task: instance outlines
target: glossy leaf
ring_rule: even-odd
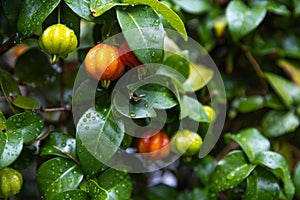
[[[277,2],[273,0],[269,1],[253,1],[252,6],[255,7],[261,7],[265,8],[269,11],[276,14],[281,15],[288,16],[292,13],[290,11],[285,4]]]
[[[16,81],[11,74],[4,70],[0,69],[0,82],[2,91],[6,99],[6,100],[10,106],[13,110],[14,112],[18,111],[11,105],[11,101],[18,96],[21,96],[21,94],[20,90]]]
[[[44,123],[42,119],[36,114],[32,112],[29,111],[14,115],[7,119],[6,123],[7,129],[11,132],[16,132],[20,134],[23,138],[23,143],[27,143],[34,140],[41,132],[44,126]]]
[[[39,108],[39,103],[34,99],[30,97],[24,96],[18,96],[17,98],[13,99],[12,104],[20,108],[27,110],[35,110]]]
[[[225,136],[233,140],[239,144],[247,156],[250,162],[253,162],[255,158],[255,155],[260,152],[269,150],[270,148],[270,144],[269,140],[262,135],[258,130],[253,128],[249,128],[241,131],[239,133],[235,135],[231,134],[228,134]]]
[[[231,189],[239,185],[244,179],[248,177],[250,173],[254,170],[255,166],[255,165],[248,164],[246,158],[243,153],[243,152],[237,150],[230,153],[225,156],[224,158],[220,160],[214,173],[212,177],[212,179],[210,187],[213,192],[220,192],[226,190]]]
[[[130,200],[132,189],[132,183],[130,178],[128,174],[124,172],[118,171],[111,168],[106,171],[99,177],[97,183],[98,181],[99,186],[103,188],[106,192],[108,195],[108,199]]]
[[[180,115],[180,119],[182,119],[186,117],[188,117],[193,120],[199,122],[209,122],[209,120],[204,109],[202,105],[197,99],[187,96],[183,96],[180,101],[180,107],[181,111]]]
[[[300,102],[300,87],[285,79],[280,76],[270,73],[265,73],[265,76],[267,80],[284,103],[287,107],[291,107],[292,104]]]
[[[132,118],[137,119],[151,117],[156,117],[157,115],[155,110],[154,109],[152,104],[146,99],[139,99],[136,103],[134,100],[132,101],[129,100],[128,96],[126,96],[118,92],[114,97],[113,102],[115,109],[123,115]]]
[[[256,95],[255,96],[243,97],[235,99],[232,103],[232,107],[238,110],[239,112],[244,113],[245,113],[257,110],[263,107],[264,107],[264,99],[262,96]]]
[[[25,83],[31,84],[34,86],[43,85],[52,82],[55,74],[56,73],[54,69],[52,67],[49,60],[49,57],[39,49],[37,48],[32,48],[28,50],[17,59],[15,67],[15,71],[16,75],[19,79]]]
[[[266,9],[262,7],[256,7],[250,8],[245,5],[242,1],[240,1],[234,0],[236,1],[231,1],[227,7],[226,12],[226,16],[229,27],[229,29],[234,40],[237,41],[252,31],[262,22],[265,17],[266,13]]]
[[[193,170],[196,172],[200,179],[203,184],[208,186],[210,183],[213,172],[214,172],[217,165],[217,164],[214,158],[210,156],[205,156],[207,157],[202,158],[199,162],[193,163]]]
[[[60,200],[64,199],[81,200],[88,200],[90,199],[88,193],[85,192],[85,191],[77,189],[73,190],[70,190],[59,193],[55,195],[50,199],[53,200]]]
[[[205,188],[205,189],[200,188],[196,187],[191,191],[187,191],[179,193],[177,200],[188,200],[186,199],[193,200],[205,200],[212,199],[210,200],[216,199],[212,197],[209,190]]]
[[[8,166],[14,162],[20,154],[22,150],[23,146],[23,139],[21,133],[17,132],[4,132],[0,131],[0,168],[3,168]]]
[[[283,188],[284,188],[284,192],[288,200],[292,200],[295,193],[295,188],[291,179],[288,167],[286,162],[284,158],[279,154],[275,152],[267,151],[266,151],[258,153],[255,160],[253,163],[259,165],[266,167],[268,167],[277,177],[281,179],[284,185]]]
[[[105,109],[101,111],[96,111],[95,108],[91,108],[85,112],[79,121],[77,125],[77,137],[79,137],[86,148],[94,157],[102,162],[106,162],[113,156],[120,146],[124,136],[123,126],[122,122],[114,118],[111,106],[109,109]]]
[[[75,33],[78,39],[80,38],[80,22],[81,18],[75,13],[65,4],[60,3],[60,23],[65,24],[65,25],[73,30],[74,30]]]
[[[185,90],[189,92],[196,91],[202,88],[206,85],[207,85],[209,81],[213,78],[214,72],[206,67],[202,65],[189,64],[189,69],[190,67],[189,71],[190,71],[189,75],[187,79],[183,84],[183,86],[185,89]]]
[[[104,166],[105,165],[98,160],[90,153],[89,152],[82,143],[80,139],[78,137],[76,140],[76,146],[77,154],[79,161],[81,165],[80,165],[83,172],[87,177],[89,179],[95,176],[101,171],[103,170]]]
[[[131,5],[137,5],[141,4],[143,5],[147,5],[153,8],[157,13],[162,15],[174,29],[181,33],[184,39],[187,40],[187,35],[185,27],[181,19],[173,10],[168,7],[165,3],[154,0],[123,0],[124,3],[127,3]]]
[[[295,168],[293,178],[294,183],[296,191],[296,197],[299,198],[300,198],[300,163],[299,161]]]
[[[152,8],[145,6],[136,6],[132,7],[128,7],[126,10],[120,9],[117,10],[117,17],[124,36],[130,48],[142,63],[158,63],[162,60],[163,54],[164,31],[159,17]]]
[[[142,95],[144,95],[143,99],[147,100],[154,108],[159,109],[169,109],[177,105],[177,102],[175,101],[173,96],[171,92],[165,87],[160,85],[154,84],[148,84],[141,87],[134,91],[134,92],[137,96]]]
[[[22,0],[21,3],[18,21],[17,24],[17,29],[23,38],[26,38],[32,35],[47,17],[55,8],[58,4],[59,4],[60,0],[46,0],[48,1],[40,0]],[[37,55],[36,58],[38,58]]]
[[[46,140],[44,144],[42,146],[40,150],[40,155],[54,155],[63,157],[68,158],[68,156],[61,152],[62,151],[67,153],[71,155],[72,157],[76,158],[76,143],[75,139],[71,136],[67,134],[60,132],[51,132],[49,136]],[[61,150],[60,152],[57,148],[54,147],[58,147]]]
[[[200,0],[202,1],[196,0],[190,0],[189,3],[185,3],[187,2],[183,0],[172,0],[175,4],[176,5],[185,11],[185,12],[195,14],[201,14],[201,13],[209,11],[211,7],[211,2],[210,2],[207,0]]]
[[[299,126],[299,119],[296,114],[290,111],[289,111],[272,110],[265,115],[262,121],[262,124],[263,132],[266,136],[273,137],[277,137],[287,133],[295,131]]]
[[[277,178],[270,172],[263,168],[257,168],[247,179],[247,189],[244,196],[243,200],[266,200],[264,199],[273,200],[277,200],[279,195],[280,187]]]
[[[106,12],[115,6],[120,5],[129,5],[127,4],[118,3],[120,2],[117,0],[90,0],[89,6],[90,12],[94,17],[98,17]]]
[[[62,158],[54,158],[47,161],[42,164],[39,168],[37,172],[37,180],[39,187],[41,191],[44,195],[46,199],[50,199],[59,193],[71,190],[76,190],[83,178],[83,175],[78,165],[68,159]]]
[[[91,198],[91,199],[96,200],[106,200],[110,199],[107,197],[109,197],[106,191],[101,187],[99,185],[96,181],[91,179],[92,180],[88,180],[87,186],[89,195]]]
[[[186,59],[181,56],[177,54],[173,54],[166,58],[166,59],[163,63],[163,64],[168,66],[174,69],[180,73],[186,78],[188,77],[190,73],[190,69],[189,67],[190,63]]]
[[[282,59],[281,59],[277,61],[278,66],[282,68],[287,74],[291,79],[296,84],[300,87],[300,69],[298,68],[292,63],[286,60]]]

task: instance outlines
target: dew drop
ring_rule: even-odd
[[[129,113],[130,117],[135,117],[137,115],[133,112],[131,112]]]

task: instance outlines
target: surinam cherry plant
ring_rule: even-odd
[[[104,199],[163,199],[290,199],[300,198],[299,130],[300,104],[299,35],[300,3],[296,1],[189,0],[21,0],[0,0],[0,86],[0,198],[37,199],[57,200],[64,199]]]

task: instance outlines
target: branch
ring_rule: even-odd
[[[80,166],[80,162],[69,153],[59,147],[58,147],[54,145],[53,148],[54,148],[62,153],[72,160],[78,165]]]
[[[3,55],[5,53],[12,47],[16,44],[14,40],[14,37],[13,36],[9,38],[0,48],[0,55]]]

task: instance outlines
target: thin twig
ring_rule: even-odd
[[[262,72],[261,68],[256,60],[251,53],[247,48],[246,46],[241,43],[239,43],[239,46],[244,53],[247,58],[256,72],[258,76],[259,77],[263,87],[265,91],[268,91],[268,86],[266,80],[265,81],[263,70]]]
[[[16,44],[14,40],[14,37],[13,36],[9,38],[0,48],[0,55],[3,55],[5,53]]]
[[[72,160],[78,165],[80,166],[80,162],[69,153],[65,151],[59,147],[58,147],[54,145],[53,144],[53,148],[54,148],[62,153]]]
[[[40,111],[44,112],[48,112],[63,111],[70,111],[71,109],[69,105],[67,105],[63,107],[48,108],[40,108]]]

